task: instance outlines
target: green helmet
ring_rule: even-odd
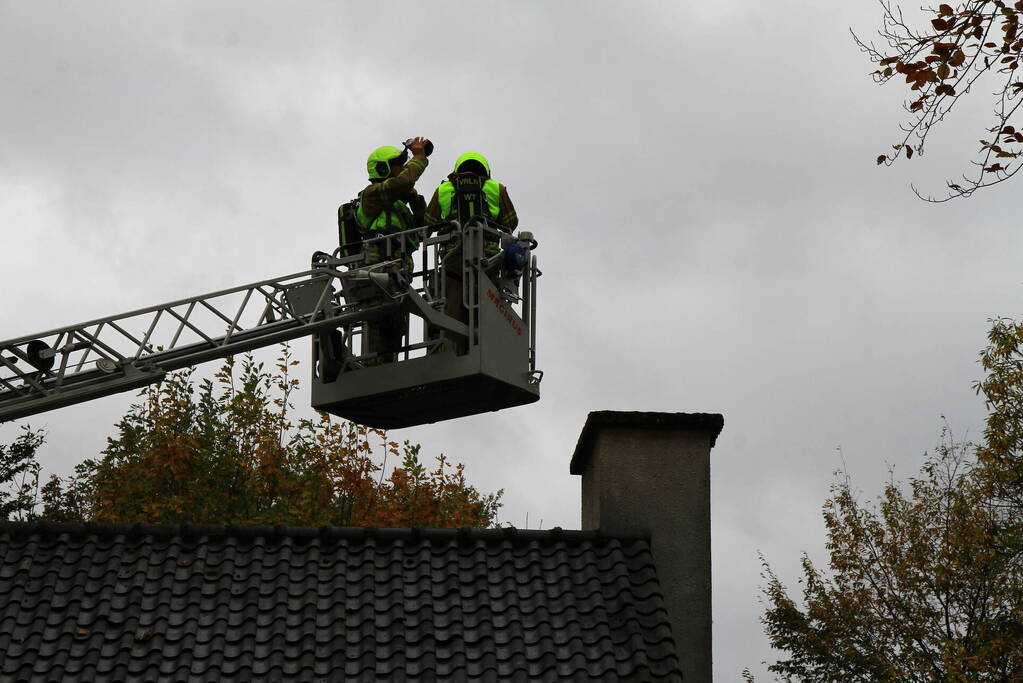
[[[367,160],[367,168],[369,179],[374,180],[387,178],[390,174],[392,165],[396,160],[400,159],[399,163],[404,163],[407,159],[407,152],[400,150],[396,147],[392,146],[383,146],[374,150],[369,156]]]
[[[485,171],[485,175],[489,178],[491,173],[490,166],[486,158],[481,154],[474,152],[467,152],[459,157],[455,164],[454,171],[457,173],[464,162],[474,161],[481,165]]]

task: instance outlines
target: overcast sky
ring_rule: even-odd
[[[847,29],[869,34],[880,19],[877,3],[806,0],[682,2],[283,2],[67,3],[0,1],[0,196],[1,340],[303,269],[314,250],[334,247],[336,207],[364,186],[365,157],[375,147],[427,135],[437,146],[420,188],[429,193],[464,150],[482,151],[540,242],[539,365],[545,372],[539,404],[395,433],[465,464],[479,489],[506,491],[502,520],[519,526],[579,528],[579,480],[568,473],[569,457],[588,411],[604,409],[723,413],[726,426],[712,455],[715,671],[724,682],[773,658],[759,625],[760,550],[785,582],[795,586],[800,552],[825,562],[820,508],[842,459],[866,499],[875,496],[890,466],[899,478],[911,475],[938,438],[944,414],[957,435],[979,436],[985,411],[972,388],[990,316],[1019,314],[1021,236],[1012,204],[1020,185],[994,188],[969,201],[934,206],[915,199],[908,184],[938,191],[975,151],[987,102],[962,110],[933,141],[927,155],[885,170],[872,163],[896,138],[902,92],[875,87]],[[98,453],[133,396],[106,398],[22,421],[49,430],[43,465],[61,474]],[[18,424],[0,426],[0,443],[14,438]]]

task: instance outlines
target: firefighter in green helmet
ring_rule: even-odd
[[[429,226],[451,220],[457,220],[462,224],[476,215],[482,215],[498,228],[509,234],[518,226],[518,218],[506,187],[492,178],[489,162],[483,155],[476,152],[467,152],[458,158],[453,171],[434,193],[426,209],[425,220]],[[465,322],[468,314],[462,305],[463,274],[462,251],[460,246],[443,255],[443,267],[445,278],[445,312],[456,319]],[[467,341],[456,335],[446,335],[457,355],[467,352]],[[500,242],[497,238],[484,241],[484,254],[491,257],[500,251]]]
[[[408,141],[405,151],[393,146],[378,147],[367,158],[367,169],[370,183],[359,195],[356,217],[365,239],[399,232],[423,225],[425,202],[413,187],[428,165],[427,156],[429,141],[421,136]],[[376,365],[395,361],[407,328],[407,314],[399,312],[366,324],[362,353],[378,353],[378,357],[367,360],[366,365]],[[418,245],[413,241],[396,239],[389,242],[382,240],[366,244],[366,263],[372,265],[388,258],[397,259],[406,276],[411,276],[412,265],[410,252]]]
[[[414,185],[429,164],[426,152],[427,139],[420,137],[411,139],[405,151],[393,146],[379,147],[370,154],[367,160],[367,169],[370,183],[359,195],[357,216],[360,226],[370,236],[397,232],[421,225],[425,207],[425,202],[415,189]],[[408,158],[409,150],[413,156]]]
[[[427,224],[434,224],[453,219],[459,220],[464,223],[470,216],[461,216],[460,205],[464,211],[465,203],[460,204],[457,200],[457,182],[462,173],[480,178],[483,200],[483,212],[492,220],[510,232],[517,228],[518,218],[505,186],[491,178],[490,164],[483,155],[475,152],[467,152],[459,157],[455,164],[453,173],[435,191],[426,209],[425,220]]]

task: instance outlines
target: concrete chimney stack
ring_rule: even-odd
[[[582,530],[599,529],[609,533],[650,534],[653,553],[685,681],[712,682],[710,488],[710,452],[724,424],[721,414],[598,411],[589,413],[570,464],[570,473],[582,476]]]

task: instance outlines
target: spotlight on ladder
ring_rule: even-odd
[[[40,339],[28,341],[25,350],[28,362],[35,368],[40,371],[48,371],[53,367],[55,360],[55,351]]]

